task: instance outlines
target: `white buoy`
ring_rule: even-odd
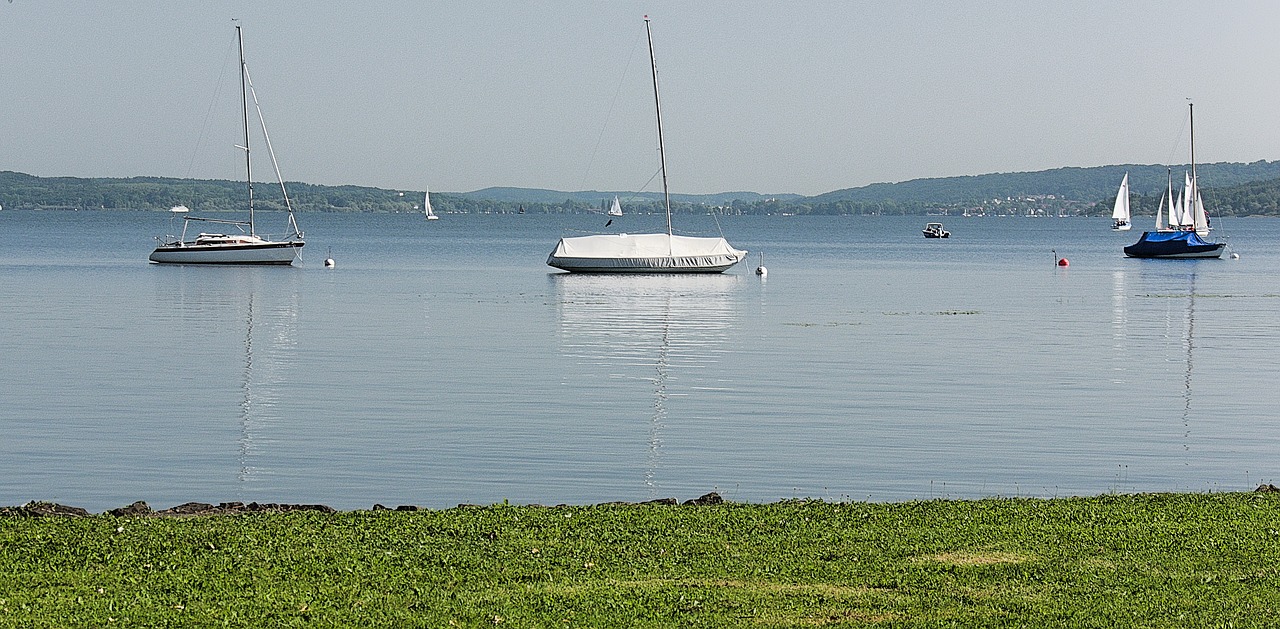
[[[1233,259],[1239,259],[1240,257],[1241,256],[1237,253],[1233,252],[1230,257]]]
[[[762,279],[767,277],[767,269],[764,265],[764,255],[761,251],[760,258],[760,264],[755,271]]]
[[[328,256],[323,263],[326,268],[335,268],[335,262],[331,256],[331,250],[330,248]]]

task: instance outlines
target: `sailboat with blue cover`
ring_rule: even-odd
[[[1157,225],[1157,230],[1144,232],[1138,242],[1123,248],[1126,257],[1179,259],[1196,258],[1220,258],[1225,251],[1226,243],[1218,243],[1205,240],[1209,233],[1208,218],[1199,189],[1194,156],[1194,129],[1193,104],[1189,104],[1191,116],[1190,132],[1191,138],[1191,168],[1182,197],[1170,211],[1171,223],[1175,222],[1174,216],[1181,212],[1177,227],[1166,230]]]

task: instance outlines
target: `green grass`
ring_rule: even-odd
[[[858,626],[911,627],[1225,627],[1274,626],[1280,615],[1280,494],[1249,493],[1111,496],[1063,499],[999,499],[882,504],[799,501],[760,505],[526,507],[498,506],[437,511],[249,514],[184,518],[0,518],[0,627],[140,626],[793,627]]]

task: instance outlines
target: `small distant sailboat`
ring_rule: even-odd
[[[610,208],[607,213],[608,216],[618,217],[623,216],[623,213],[618,196],[615,195]]]
[[[429,190],[424,190],[424,215],[426,220],[438,220],[439,216],[434,213],[429,196]]]
[[[1118,190],[1114,205],[1113,214],[1113,225],[1112,229],[1118,231],[1126,231],[1130,230],[1132,226],[1130,220],[1130,201],[1129,174],[1126,172]]]

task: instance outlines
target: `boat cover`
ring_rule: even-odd
[[[1216,243],[1210,243],[1203,240],[1195,231],[1170,231],[1166,232],[1144,232],[1142,240],[1149,243],[1161,243],[1173,241],[1182,241],[1189,246],[1212,246]]]
[[[1124,253],[1131,257],[1219,257],[1225,248],[1225,243],[1215,243],[1204,241],[1195,231],[1159,231],[1155,232],[1144,232],[1138,242],[1124,248]]]
[[[693,237],[658,233],[654,234],[609,234],[561,238],[548,259],[547,265],[572,271],[619,272],[723,271],[744,258],[748,252],[735,249],[723,238]]]

